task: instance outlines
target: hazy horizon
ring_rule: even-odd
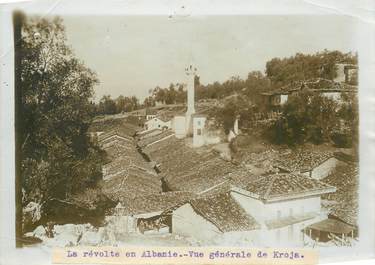
[[[68,41],[78,58],[84,61],[86,65],[97,73],[100,83],[95,89],[95,100],[97,101],[104,95],[108,94],[115,98],[121,94],[125,96],[135,95],[142,101],[148,95],[148,91],[158,86],[167,87],[170,83],[185,82],[184,68],[192,62],[196,65],[201,82],[205,84],[217,81],[222,82],[235,75],[245,79],[249,71],[255,70],[264,71],[266,62],[275,57],[288,57],[298,53],[314,53],[325,49],[352,52],[356,52],[356,24],[354,19],[345,16],[325,15],[311,15],[303,16],[297,15],[281,16],[266,15],[262,16],[194,16],[172,19],[167,16],[62,16],[66,29]]]

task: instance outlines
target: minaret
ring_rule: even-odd
[[[192,115],[195,113],[195,89],[194,82],[197,69],[191,64],[185,69],[188,78],[187,83],[187,109],[185,119],[185,123],[186,135],[190,137],[193,133]]]
[[[194,82],[197,69],[191,64],[185,69],[185,70],[188,77],[187,84],[187,110],[186,114],[189,115],[194,114],[195,112],[195,91]]]

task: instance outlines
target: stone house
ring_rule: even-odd
[[[146,195],[139,194],[134,197],[126,196],[120,198],[118,204],[107,213],[106,220],[117,231],[115,232],[121,234],[128,233],[169,233],[171,230],[171,219],[170,210],[175,208],[192,198],[194,195],[190,193],[176,191],[178,192],[169,192],[157,193]]]
[[[333,172],[338,165],[345,163],[331,152],[307,151],[295,151],[280,156],[277,162],[277,167],[283,172],[292,172],[300,174],[320,180],[323,179]]]
[[[327,214],[321,208],[321,195],[335,192],[336,188],[314,179],[300,175],[287,173],[285,174],[277,174],[266,176],[261,176],[251,182],[242,188],[232,187],[232,196],[246,212],[252,215],[262,227],[262,236],[261,240],[263,246],[270,246],[276,244],[299,246],[303,245],[304,239],[304,230],[306,226],[328,218]]]
[[[172,232],[176,234],[192,237],[201,241],[211,241],[216,239],[214,238],[222,237],[229,233],[247,233],[249,237],[254,240],[258,237],[256,230],[260,228],[259,225],[253,217],[247,214],[233,198],[230,193],[221,193],[214,195],[196,199],[186,203],[173,211],[172,218]]]
[[[227,233],[242,233],[257,246],[273,246],[278,244],[296,246],[303,246],[305,233],[304,229],[309,225],[327,219],[327,214],[321,208],[321,195],[335,192],[335,187],[323,183],[317,180],[300,175],[288,174],[277,174],[268,176],[259,176],[244,184],[244,179],[239,183],[232,182],[228,191],[194,200],[178,208],[173,212],[172,221],[172,232],[193,237],[205,241],[223,236]]]
[[[156,117],[157,113],[156,110],[152,109],[146,109],[145,118],[146,116],[146,121],[148,121]]]
[[[146,131],[150,130],[159,129],[170,129],[172,126],[172,120],[167,117],[159,116],[155,116],[155,117],[146,121],[144,125]]]

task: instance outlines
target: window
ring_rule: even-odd
[[[161,126],[159,123],[158,127],[160,128]]]
[[[197,135],[201,135],[202,133],[201,129],[197,129]]]
[[[199,126],[201,125],[201,121],[199,119],[197,122],[198,127]]]

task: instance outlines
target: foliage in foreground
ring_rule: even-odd
[[[93,86],[98,83],[97,75],[77,59],[70,48],[66,43],[65,29],[60,18],[49,19],[35,17],[24,20],[20,48],[21,63],[20,68],[21,74],[20,86],[22,93],[21,111],[18,117],[21,125],[18,132],[21,144],[21,174],[24,197],[23,203],[25,204],[31,201],[42,203],[52,199],[58,199],[65,200],[87,188],[94,186],[101,177],[101,166],[104,154],[98,147],[90,141],[87,132],[92,116],[92,105],[90,101],[93,95]]]

